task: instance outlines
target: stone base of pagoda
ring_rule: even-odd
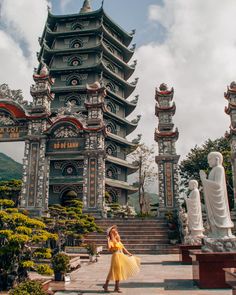
[[[104,216],[104,212],[102,210],[98,209],[89,209],[85,208],[84,210],[83,208],[83,213],[86,214],[92,215],[94,218],[99,219],[105,219],[106,217]]]
[[[183,245],[179,245],[179,261],[183,264],[192,264],[192,258],[190,256],[189,250],[196,250],[201,249],[202,246],[200,245],[189,245],[181,244]]]
[[[212,289],[221,289],[230,288],[225,279],[225,273],[224,268],[229,268],[236,267],[236,252],[222,252],[207,253],[200,250],[190,250],[190,256],[192,259],[192,263],[193,279],[196,284],[201,288]]]

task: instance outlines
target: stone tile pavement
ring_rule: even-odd
[[[124,294],[131,295],[150,295],[154,294],[161,295],[230,295],[233,293],[230,289],[218,290],[209,290],[199,289],[192,283],[192,268],[188,265],[181,265],[178,261],[178,255],[140,255],[142,262],[140,273],[127,281],[121,283],[121,288]],[[105,294],[102,287],[108,271],[110,262],[110,255],[103,255],[96,264],[85,265],[72,275],[72,281],[67,283],[52,283],[51,287],[60,291],[56,292],[56,295],[101,294]],[[117,294],[113,292],[114,284],[110,285],[111,294]]]

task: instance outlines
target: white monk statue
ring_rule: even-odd
[[[225,173],[224,167],[222,165],[223,161],[223,157],[221,153],[217,152],[211,152],[208,156],[208,165],[212,168],[207,179],[205,171],[200,170],[200,177],[202,181],[204,192],[206,209],[207,211],[208,220],[210,227],[210,231],[209,238],[228,238],[233,237],[231,230],[234,226],[233,222],[231,220],[228,199],[226,186]]]
[[[191,192],[188,197],[185,198],[186,203],[187,207],[188,221],[188,227],[190,232],[190,236],[193,238],[200,238],[204,236],[203,233],[204,229],[203,224],[201,207],[200,194],[198,188],[198,182],[195,180],[190,180],[189,183],[189,188]]]

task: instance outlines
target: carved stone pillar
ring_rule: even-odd
[[[49,184],[48,177],[48,160],[45,155],[46,144],[45,139],[38,140],[32,139],[28,139],[25,144],[25,153],[23,163],[23,185],[21,194],[21,202],[20,207],[25,209],[29,211],[33,215],[43,215],[48,208],[48,188]]]
[[[161,84],[158,90],[157,88],[155,98],[157,102],[156,106],[155,113],[159,120],[158,123],[158,127],[155,131],[155,139],[158,144],[158,155],[156,158],[156,162],[158,165],[159,174],[158,172],[159,194],[159,213],[162,214],[166,211],[173,210],[177,208],[177,202],[179,195],[178,185],[179,181],[178,176],[178,163],[180,156],[176,154],[175,144],[178,139],[179,134],[178,129],[174,129],[174,125],[172,119],[175,113],[176,109],[175,103],[173,101],[172,103],[174,92],[173,88],[169,90],[165,84]]]

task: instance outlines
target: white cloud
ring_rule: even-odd
[[[38,1],[26,0],[2,0],[0,14],[1,20],[4,30],[0,30],[0,63],[1,67],[0,76],[0,84],[7,83],[11,89],[22,89],[25,99],[31,100],[29,89],[32,82],[32,78],[33,68],[38,65],[36,53],[39,49],[38,36],[41,36],[47,14],[47,8],[48,2],[45,0]],[[22,145],[18,144],[0,144],[0,151],[5,153],[19,161],[23,155],[23,150]]]
[[[152,143],[154,130],[158,123],[157,119],[154,115],[154,108],[155,104],[154,95],[155,88],[164,82],[176,89],[174,99],[177,106],[177,111],[173,121],[180,131],[180,137],[177,145],[178,151],[181,155],[185,154],[196,144],[201,145],[207,138],[216,138],[222,136],[229,126],[229,118],[224,112],[224,107],[227,103],[223,95],[227,85],[236,78],[236,37],[235,33],[236,21],[234,14],[236,7],[236,2],[232,0],[225,1],[203,0],[164,0],[163,6],[153,5],[149,7],[149,21],[158,23],[167,29],[166,40],[161,44],[155,42],[139,47],[136,53],[138,64],[136,73],[140,76],[139,85],[137,89],[140,93],[141,100],[138,109],[143,115],[138,131],[143,133],[145,142]]]
[[[64,11],[68,5],[73,1],[71,0],[60,0],[60,6],[62,11]]]

